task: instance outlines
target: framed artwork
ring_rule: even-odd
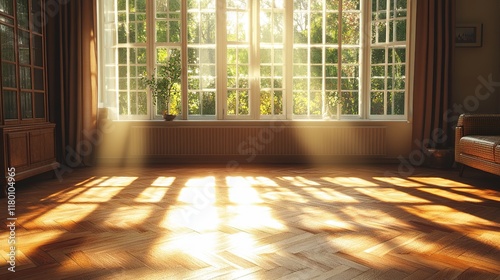
[[[455,45],[458,47],[482,47],[482,24],[456,24]]]

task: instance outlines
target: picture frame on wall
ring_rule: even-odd
[[[477,23],[475,24],[457,24],[455,30],[456,30],[455,37],[455,45],[458,47],[482,47],[482,23]]]

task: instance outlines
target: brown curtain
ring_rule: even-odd
[[[413,106],[413,130],[414,148],[419,148],[423,146],[428,146],[436,148],[448,146],[452,138],[449,129],[450,125],[447,119],[447,113],[451,91],[452,63],[453,58],[455,27],[455,0],[417,0],[415,54],[415,66]]]
[[[49,67],[49,89],[51,120],[57,124],[57,134],[58,160],[71,167],[88,164],[92,158],[93,144],[90,136],[95,132],[97,112],[97,79],[96,0],[71,0],[56,7],[47,6],[47,10],[52,12],[48,14],[47,32]]]

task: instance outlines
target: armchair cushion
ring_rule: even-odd
[[[487,136],[479,135],[477,136],[466,136],[462,137],[459,141],[459,145],[460,151],[464,154],[475,156],[491,161],[495,161],[495,150],[500,143],[500,137],[496,136]]]

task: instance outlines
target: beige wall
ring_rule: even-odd
[[[466,0],[457,0],[456,22],[458,24],[483,23],[483,37],[482,46],[471,48],[457,47],[455,50],[455,67],[453,75],[453,87],[452,102],[455,113],[460,113],[460,111],[480,113],[500,113],[500,19],[499,15],[500,9],[500,1],[496,0],[478,0],[474,1]],[[485,81],[491,81],[492,86],[485,86]]]

